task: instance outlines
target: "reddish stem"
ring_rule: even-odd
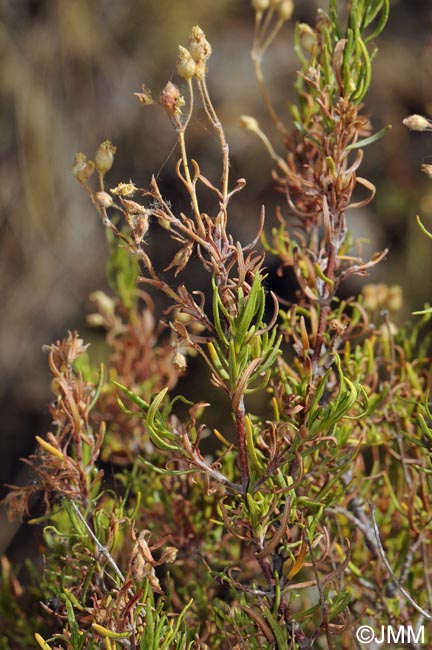
[[[242,397],[238,410],[235,412],[237,435],[240,468],[241,476],[241,481],[243,489],[243,493],[246,494],[249,483],[249,471],[247,454],[246,443],[245,420],[245,411]]]
[[[324,340],[324,336],[327,326],[327,318],[330,311],[330,302],[333,296],[331,294],[333,290],[330,287],[330,285],[326,284],[322,293],[322,300],[315,346],[312,362],[315,369],[319,361]],[[329,246],[329,253],[328,262],[325,274],[330,280],[334,280],[335,272],[335,264],[336,258],[334,245],[330,243]]]

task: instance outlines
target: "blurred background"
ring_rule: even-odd
[[[225,126],[231,149],[231,179],[246,177],[248,185],[233,203],[233,230],[244,242],[255,235],[261,203],[266,205],[268,228],[272,225],[278,197],[273,191],[268,160],[258,141],[238,128],[240,114],[254,114],[263,126],[267,124],[250,60],[254,15],[247,0],[0,0],[0,438],[0,484],[13,480],[18,458],[31,452],[35,437],[48,427],[49,377],[42,345],[63,336],[68,329],[77,329],[88,340],[85,318],[90,309],[88,294],[105,286],[106,241],[104,231],[84,189],[69,174],[77,150],[91,157],[100,142],[109,138],[118,148],[109,183],[132,180],[139,186],[147,186],[154,172],[168,195],[174,192],[175,134],[164,112],[156,106],[142,107],[133,96],[145,82],[156,98],[167,81],[174,78],[178,43],[186,45],[191,26],[199,23],[214,47],[209,64],[209,85],[214,103]],[[390,122],[394,127],[384,139],[367,149],[361,174],[377,185],[377,196],[370,206],[349,216],[349,225],[357,235],[371,239],[370,252],[389,246],[389,258],[375,270],[369,281],[403,284],[405,299],[403,318],[431,298],[432,245],[419,232],[414,215],[421,214],[425,225],[432,229],[432,182],[419,171],[421,163],[432,163],[432,134],[408,132],[400,121],[411,113],[432,115],[432,3],[428,0],[392,0],[389,24],[377,43],[380,51],[374,63],[373,84],[365,102],[376,131]],[[291,98],[297,63],[292,50],[292,26],[286,26],[264,62],[269,88],[281,115],[286,114],[286,101]],[[189,132],[190,150],[205,172],[216,180],[220,171],[215,139],[198,107]],[[327,9],[326,0],[297,0],[293,21],[313,22],[318,6]],[[154,236],[148,241],[154,255],[161,254]],[[274,129],[268,124],[267,134],[275,136]]]

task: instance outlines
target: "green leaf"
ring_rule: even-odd
[[[121,390],[124,394],[128,396],[131,401],[147,412],[150,405],[144,400],[137,395],[131,390],[125,386],[114,380],[111,380],[114,385]]]
[[[282,632],[282,628],[280,624],[267,606],[264,606],[263,609],[267,620],[273,633],[276,640],[276,644],[277,650],[287,650],[287,642],[286,635]]]
[[[392,127],[391,125],[387,125],[379,131],[372,135],[366,138],[357,141],[346,147],[346,150],[352,150],[364,147],[377,141],[381,139]]]
[[[230,319],[230,316],[224,306],[222,301],[220,297],[215,275],[213,275],[212,280],[213,301],[212,299],[214,325],[220,341],[226,348],[228,345],[228,340],[225,335],[223,325],[220,313],[221,311],[229,323]]]
[[[367,43],[378,36],[383,30],[388,20],[390,7],[389,4],[389,0],[382,0],[381,5],[377,4],[377,10],[369,15],[365,24],[365,28],[373,21],[380,9],[382,12],[377,25],[374,31],[363,39]]]
[[[247,296],[246,303],[233,324],[233,333],[235,337],[236,347],[238,349],[242,346],[247,333],[252,323],[254,316],[261,311],[261,306],[265,299],[264,295],[264,291],[262,287],[262,277],[256,272],[249,295]]]

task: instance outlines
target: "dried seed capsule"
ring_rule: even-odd
[[[427,178],[432,178],[432,165],[430,164],[422,164],[421,167],[421,171],[427,175],[429,177]]]
[[[186,80],[190,80],[194,76],[196,69],[196,63],[191,54],[187,49],[180,45],[179,46],[179,53],[176,67],[178,75]]]
[[[430,121],[426,118],[420,115],[414,114],[403,120],[403,124],[409,128],[410,130],[419,131],[432,130],[432,125]]]
[[[91,161],[87,161],[86,156],[82,153],[77,153],[74,160],[74,164],[71,171],[73,176],[81,183],[84,185],[86,184],[88,179],[93,172],[95,168],[95,164]]]
[[[206,65],[204,60],[202,60],[196,63],[195,77],[199,80],[203,80],[205,77],[207,73],[208,69]]]
[[[149,219],[147,215],[131,215],[131,235],[135,243],[135,244],[139,245],[142,241],[149,228]]]
[[[173,366],[179,371],[182,372],[186,370],[187,366],[187,361],[185,355],[178,351],[173,355],[172,362]]]
[[[299,23],[297,27],[300,41],[302,49],[306,52],[311,53],[316,45],[317,41],[317,35],[314,29],[311,28],[308,24],[304,23]]]
[[[100,207],[105,208],[111,207],[113,204],[113,200],[111,196],[106,192],[100,191],[102,192],[97,192],[95,196],[97,202]]]
[[[170,563],[174,562],[177,556],[178,550],[176,547],[170,546],[168,546],[164,549],[163,549],[159,563],[160,564],[166,563]]]
[[[252,0],[252,5],[255,10],[257,13],[261,13],[268,9],[270,5],[270,0]]]
[[[113,299],[104,292],[99,290],[94,292],[90,294],[89,298],[91,301],[96,303],[96,307],[100,313],[102,313],[106,315],[113,316],[115,312],[115,303]]]
[[[103,175],[111,169],[114,161],[114,155],[116,151],[116,147],[108,140],[107,140],[100,144],[96,152],[95,157],[95,164],[97,169],[99,173]]]
[[[129,214],[142,215],[148,212],[146,208],[142,205],[134,201],[126,199],[120,197],[120,201],[125,210],[126,213]]]
[[[240,127],[247,131],[254,132],[258,131],[259,130],[259,126],[258,121],[254,118],[250,116],[244,115],[243,114],[240,118]]]
[[[199,26],[194,26],[192,29],[190,37],[189,36],[190,53],[193,59],[197,62],[205,62],[210,56],[212,52],[212,48],[203,31]]]
[[[399,285],[393,285],[388,288],[387,304],[386,305],[389,310],[393,312],[399,311],[403,307],[403,302],[402,287]]]
[[[277,13],[278,11],[279,17],[283,20],[289,20],[291,17],[293,13],[294,9],[294,5],[292,0],[283,0],[277,8]]]

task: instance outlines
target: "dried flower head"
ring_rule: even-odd
[[[50,345],[44,345],[42,349],[51,353],[52,353],[55,365],[57,366],[63,371],[71,367],[74,361],[87,350],[90,344],[85,344],[76,331],[72,332],[69,331],[66,338]]]
[[[155,103],[150,90],[147,88],[145,84],[142,84],[142,92],[138,93],[134,93],[134,94],[138,99],[141,104],[146,105],[150,105]]]
[[[421,167],[421,171],[427,175],[429,177],[427,178],[432,178],[432,165],[430,164],[422,164]]]
[[[115,188],[111,189],[110,192],[115,195],[123,197],[129,196],[133,196],[137,190],[137,188],[131,180],[129,183],[120,182]]]
[[[138,582],[142,582],[147,578],[153,590],[158,593],[162,593],[161,587],[154,568],[158,563],[153,557],[148,543],[151,533],[148,529],[140,532],[133,548],[129,563],[129,575]]]
[[[171,117],[177,117],[182,112],[181,109],[184,105],[185,102],[183,97],[180,94],[179,88],[174,84],[170,80],[161,92],[160,98],[160,102],[163,107],[166,111]]]

